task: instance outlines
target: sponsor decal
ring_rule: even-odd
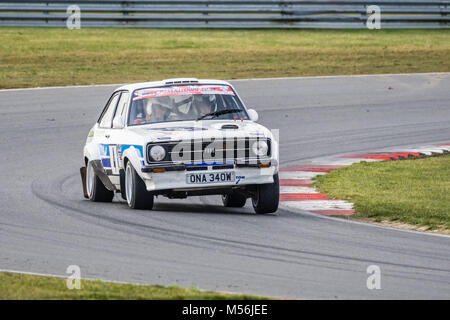
[[[138,150],[140,158],[143,158],[144,156],[143,150],[143,146],[139,145],[133,145],[125,144],[119,145],[99,144],[99,150],[100,156],[104,157],[109,158],[111,154],[110,149],[113,145],[116,151],[115,152],[120,158],[121,160],[123,154],[128,148],[133,147],[137,150]]]
[[[102,166],[105,168],[110,168],[111,166],[111,162],[109,158],[102,158]]]
[[[248,134],[251,136],[264,136],[264,133],[260,132],[249,132]]]
[[[239,184],[239,183],[241,179],[245,179],[245,176],[236,176],[236,185]]]
[[[122,144],[121,147],[121,151],[122,153],[126,151],[125,150],[131,147],[133,147],[137,150],[138,150],[140,157],[143,158],[144,156],[143,150],[143,146],[141,145],[136,145]]]
[[[170,128],[147,128],[146,130],[162,131],[167,134],[170,134],[171,132],[178,131],[201,131],[208,130],[207,128],[201,127],[174,127]]]
[[[192,85],[190,86],[177,86],[154,88],[150,88],[138,90],[134,91],[133,97],[133,101],[137,101],[142,99],[159,97],[190,94],[195,95],[210,94],[235,95],[231,87],[224,85]]]

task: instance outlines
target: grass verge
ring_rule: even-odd
[[[175,77],[191,76],[201,78],[235,79],[242,78],[366,74],[433,72],[450,72],[450,33],[446,30],[168,30],[142,29],[90,29],[70,30],[62,28],[13,28],[1,27],[0,35],[0,88],[140,82]]]
[[[448,234],[450,230],[450,154],[436,157],[409,160],[382,162],[363,162],[335,170],[328,174],[318,177],[314,186],[318,188],[320,192],[328,194],[330,197],[349,200],[355,204],[355,214],[350,218],[363,219],[368,219],[375,222],[386,222],[397,227],[406,224],[412,226],[416,229],[434,231]]]
[[[198,300],[225,299],[263,299],[262,297],[240,294],[230,294],[208,291],[201,291],[195,288],[188,289],[176,286],[145,285],[125,284],[106,282],[99,280],[81,280],[81,289],[68,290],[66,283],[67,279],[63,278],[31,275],[5,272],[0,272],[0,299],[17,300],[40,299],[38,300],[61,299],[97,299],[103,300],[110,299],[166,299],[175,299],[179,300],[184,299]]]

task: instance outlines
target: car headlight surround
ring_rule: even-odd
[[[159,145],[155,145],[151,147],[149,153],[151,160],[156,161],[161,161],[165,158],[166,154],[166,152],[165,148]]]
[[[263,140],[257,140],[259,141],[255,141],[252,145],[252,150],[255,155],[262,157],[262,156],[266,156],[268,155],[269,147],[267,141]]]

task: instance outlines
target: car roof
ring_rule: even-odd
[[[137,89],[143,88],[156,87],[170,85],[189,85],[208,84],[212,84],[231,85],[227,82],[222,80],[207,79],[185,78],[175,78],[171,79],[167,79],[159,81],[147,82],[136,83],[124,85],[114,91],[126,90],[133,91]]]

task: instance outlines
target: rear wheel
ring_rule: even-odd
[[[245,206],[246,200],[247,199],[244,195],[237,193],[234,193],[230,194],[226,194],[222,195],[222,201],[225,207],[238,207],[240,208]]]
[[[114,196],[114,192],[107,189],[103,184],[100,179],[95,173],[92,162],[88,162],[86,174],[86,188],[88,196],[91,201],[98,202],[111,202]]]
[[[274,182],[270,184],[265,184],[257,185],[255,197],[252,197],[252,202],[254,209],[257,214],[261,214],[272,213],[277,211],[279,203],[279,179],[278,174],[273,176]]]
[[[126,166],[125,175],[125,189],[126,199],[128,204],[130,208],[137,209],[152,209],[154,201],[154,197],[152,193],[146,190],[146,187],[144,182],[136,172],[129,161]]]

